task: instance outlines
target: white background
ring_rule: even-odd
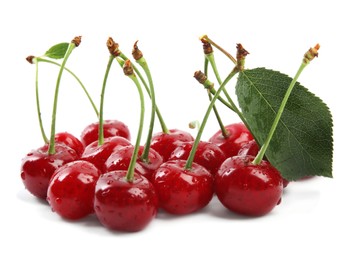
[[[357,168],[356,164],[357,130],[356,124],[357,102],[356,96],[357,50],[356,10],[352,1],[197,1],[80,1],[14,1],[1,1],[0,7],[1,57],[0,83],[1,129],[2,145],[1,149],[0,228],[0,259],[130,259],[195,259],[303,259],[325,259],[357,259],[356,241],[358,229],[357,218]],[[76,222],[65,221],[50,210],[49,206],[30,195],[22,184],[19,171],[21,160],[29,151],[43,145],[37,121],[34,86],[35,67],[24,60],[29,55],[41,55],[53,44],[70,40],[77,35],[83,35],[81,46],[74,50],[67,64],[83,81],[97,104],[107,61],[109,56],[105,44],[108,37],[112,36],[120,45],[120,49],[129,56],[133,42],[137,40],[151,68],[157,93],[158,104],[169,127],[195,132],[187,127],[188,122],[202,119],[208,103],[205,91],[192,77],[195,71],[203,68],[203,57],[201,44],[197,37],[207,34],[235,56],[235,44],[241,42],[250,53],[245,64],[247,68],[264,66],[293,76],[300,64],[303,53],[317,42],[321,44],[320,54],[303,73],[299,81],[326,102],[331,109],[334,121],[334,152],[333,179],[321,178],[290,184],[285,193],[281,204],[268,215],[260,218],[244,218],[228,212],[214,199],[207,208],[195,214],[179,217],[160,212],[155,220],[142,232],[126,234],[108,231],[92,217]],[[134,140],[138,123],[138,98],[132,83],[122,75],[118,65],[114,63],[109,78],[104,116],[124,121],[130,128]],[[83,128],[96,119],[91,107],[76,82],[65,72],[60,91],[57,130],[70,132],[78,136]],[[53,91],[58,69],[52,65],[40,64],[40,90],[43,119],[49,135]],[[230,71],[232,64],[216,50],[217,61],[222,78]],[[203,135],[205,140],[219,128],[212,116]],[[235,115],[221,106],[223,121],[228,124],[239,120]],[[234,96],[234,80],[227,87]],[[161,130],[156,123],[155,132]]]

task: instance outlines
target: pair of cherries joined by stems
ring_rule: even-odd
[[[280,202],[285,182],[278,171],[267,161],[262,159],[270,139],[260,148],[245,123],[237,123],[223,127],[206,142],[200,139],[210,113],[213,108],[216,114],[215,100],[220,99],[220,91],[225,92],[225,86],[233,76],[243,70],[245,58],[248,53],[239,43],[235,68],[224,81],[218,80],[221,86],[213,95],[208,91],[211,101],[195,139],[187,132],[176,129],[167,130],[155,101],[155,95],[152,78],[146,61],[135,43],[133,50],[133,57],[146,74],[147,82],[139,71],[120,50],[112,38],[108,38],[107,45],[110,55],[102,87],[100,111],[94,106],[99,121],[86,127],[81,133],[81,141],[69,133],[55,133],[58,91],[63,70],[69,71],[65,66],[68,58],[72,52],[81,42],[81,37],[76,37],[63,54],[63,63],[59,64],[40,57],[27,58],[38,66],[39,61],[57,64],[60,68],[56,84],[50,140],[44,135],[38,102],[38,114],[45,145],[31,152],[22,160],[21,177],[27,190],[35,196],[47,200],[53,210],[66,219],[77,220],[95,212],[99,221],[107,228],[123,231],[139,231],[146,227],[156,215],[159,207],[172,214],[188,214],[199,210],[208,205],[215,193],[226,208],[236,213],[253,216],[260,216],[268,213]],[[134,146],[130,141],[130,133],[128,127],[118,120],[103,120],[103,107],[106,82],[113,60],[117,60],[124,72],[135,84],[139,92],[141,111],[137,136]],[[144,119],[144,96],[140,81],[144,86],[151,100],[151,117],[148,136],[144,146],[140,146]],[[206,51],[211,42],[209,38],[203,36],[204,50],[208,61],[212,62],[212,57]],[[153,135],[153,128],[156,115],[161,124],[162,132]],[[202,74],[199,80],[204,86],[213,86]],[[36,69],[36,93],[38,99],[37,74]],[[316,56],[317,48],[312,56]]]

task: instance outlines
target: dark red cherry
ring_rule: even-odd
[[[251,156],[244,157],[240,156],[233,156],[235,157],[228,158],[220,167],[215,177],[215,190],[218,198],[223,205],[230,210],[239,214],[253,216],[261,216],[270,212],[276,205],[280,203],[283,189],[283,181],[281,176],[277,169],[272,166],[268,161],[262,160],[260,164],[256,165],[251,164],[255,157]]]
[[[125,146],[116,150],[111,154],[107,160],[104,165],[104,172],[107,172],[117,170],[127,170],[128,168],[133,154],[134,146],[130,145],[131,146]],[[143,146],[140,146],[138,154],[137,162],[135,166],[135,171],[140,174],[144,176],[149,180],[151,180],[153,174],[159,167],[163,162],[162,157],[153,149],[149,149],[148,162],[144,162],[140,157],[142,155],[144,148]]]
[[[199,210],[205,207],[211,200],[213,196],[213,177],[210,172],[200,165],[196,163],[192,163],[192,167],[189,171],[184,169],[187,160],[177,160],[175,161],[169,161],[162,164],[154,174],[152,182],[157,192],[159,200],[159,204],[163,209],[172,214],[188,214]]]
[[[103,129],[104,138],[116,136],[120,136],[126,139],[130,140],[130,132],[128,128],[123,122],[116,120],[104,120]],[[99,122],[97,122],[89,125],[82,131],[81,135],[81,139],[84,145],[86,146],[99,139]]]
[[[21,170],[21,177],[26,188],[30,193],[37,197],[41,199],[46,199],[48,186],[51,178],[54,172],[59,168],[69,162],[77,160],[78,156],[76,152],[72,149],[65,145],[56,143],[55,146],[56,153],[51,156],[48,152],[48,146],[47,144],[35,150],[33,150],[29,153],[22,159]]]
[[[163,158],[164,162],[168,160],[170,156],[173,151],[181,142],[194,141],[194,139],[191,135],[190,133],[176,129],[172,129],[168,131],[170,132],[169,133],[165,133],[161,132],[154,134],[151,141],[151,148],[157,151]]]
[[[62,133],[57,133],[55,136],[55,142],[64,144],[76,151],[79,157],[81,156],[84,150],[84,146],[83,144],[78,138],[71,134],[66,132],[60,132]]]
[[[158,208],[158,200],[157,195],[153,186],[144,176],[134,173],[134,178],[133,182],[127,181],[126,177],[127,171],[112,171],[101,175],[96,185],[94,206],[96,215],[101,223],[106,227],[114,230],[132,232],[141,230],[146,227],[155,216],[156,216]]]
[[[94,212],[94,208],[93,206],[94,200],[95,186],[101,172],[90,162],[78,160],[78,161],[71,162],[57,169],[53,175],[50,181],[47,193],[47,200],[54,211],[64,218],[74,220],[82,218]]]
[[[256,156],[258,153],[260,148],[259,147],[255,140],[249,140],[251,141],[243,142],[240,149],[238,153],[238,155],[243,156]]]
[[[93,163],[96,167],[102,171],[104,171],[104,165],[109,156],[113,153],[114,150],[124,146],[126,146],[130,145],[130,141],[122,137],[116,136],[113,137],[109,137],[104,139],[104,143],[102,145],[98,145],[98,141],[95,141],[86,147],[82,155],[81,159]]]
[[[224,152],[215,144],[203,141],[200,141],[195,154],[194,161],[207,169],[211,174],[215,174],[220,166],[226,158]],[[184,160],[188,159],[190,153],[193,145],[194,141],[189,142],[182,142],[172,153],[169,160],[180,160],[178,159]]]
[[[225,127],[228,133],[228,137],[224,137],[221,130],[214,134],[209,140],[209,142],[211,142],[219,146],[224,153],[225,153],[227,157],[236,156],[241,149],[243,145],[244,144],[249,141],[254,139],[252,135],[245,125],[244,124],[240,122],[241,123],[237,123],[226,126]]]

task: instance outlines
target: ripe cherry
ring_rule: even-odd
[[[182,142],[193,141],[194,139],[191,135],[190,133],[181,130],[175,129],[171,129],[168,133],[160,132],[153,135],[151,142],[151,148],[157,151],[163,158],[164,162],[168,160],[175,148]]]
[[[69,162],[77,160],[78,156],[76,152],[72,149],[62,144],[55,144],[56,154],[48,154],[49,145],[47,144],[35,150],[34,150],[29,153],[22,159],[21,172],[21,177],[26,188],[30,193],[37,197],[41,199],[46,199],[49,182],[54,172],[59,168]]]
[[[144,176],[134,173],[134,177],[132,182],[129,182],[126,177],[128,171],[112,171],[101,175],[96,185],[94,205],[95,212],[100,222],[106,227],[110,229],[132,232],[139,231],[146,227],[155,216],[156,216],[158,208],[158,199],[153,186]]]
[[[249,156],[245,157],[239,156],[233,156],[235,157],[228,158],[221,166],[216,174],[214,184],[216,193],[218,198],[223,205],[230,210],[239,214],[254,216],[260,216],[269,213],[279,202],[280,204],[283,188],[283,181],[279,172],[267,161],[263,160],[257,165],[251,164],[255,157]]]
[[[249,141],[243,142],[239,151],[237,155],[244,156],[256,156],[258,153],[260,148],[259,147],[255,140],[251,140]]]
[[[153,177],[153,184],[157,192],[159,200],[159,204],[163,209],[172,214],[188,214],[199,210],[205,207],[211,200],[213,196],[213,177],[209,171],[199,164],[193,163],[191,169],[185,169],[186,161],[184,160],[178,160],[174,161],[168,161],[162,164],[155,173]]]
[[[214,134],[209,140],[209,142],[211,142],[219,146],[221,149],[226,155],[228,157],[234,156],[238,154],[244,144],[245,144],[249,141],[254,139],[252,135],[245,125],[244,124],[240,122],[240,123],[231,124],[227,126],[225,126],[226,131],[227,129],[228,136],[224,137],[221,130]]]
[[[84,150],[84,146],[83,144],[78,138],[71,134],[66,132],[63,132],[55,134],[55,142],[58,143],[62,143],[75,150],[79,157],[81,156]]]
[[[130,132],[128,128],[123,122],[116,120],[104,120],[103,127],[103,132],[104,138],[115,136],[120,136],[126,139],[130,140]],[[94,141],[98,140],[99,136],[99,122],[97,122],[89,125],[82,131],[81,135],[81,139],[84,145],[86,146],[90,144]]]
[[[217,171],[220,166],[226,158],[224,152],[215,144],[208,142],[200,141],[195,154],[194,161],[207,169],[210,173],[214,175]],[[182,142],[172,153],[169,160],[180,160],[178,159],[184,160],[188,159],[191,150],[193,145],[193,141],[189,142]]]
[[[93,208],[95,187],[97,181],[100,175],[100,171],[92,164],[86,161],[78,161],[71,162],[57,169],[51,178],[47,193],[47,200],[54,211],[64,218],[74,220],[82,218],[94,212],[94,206]]]
[[[108,172],[116,170],[128,170],[128,169],[134,149],[134,146],[130,145],[129,146],[125,146],[115,150],[108,158],[104,165],[104,172]],[[142,155],[144,148],[143,146],[140,146],[138,154],[139,157],[137,158],[135,168],[135,172],[136,172],[144,176],[149,180],[151,180],[153,174],[160,166],[163,162],[162,157],[154,149],[150,149],[148,157],[147,162],[143,161],[140,157]]]
[[[103,144],[99,145],[97,141],[92,142],[90,145],[86,146],[86,147],[82,155],[81,159],[93,163],[96,167],[102,171],[104,170],[104,165],[109,156],[112,154],[114,150],[124,146],[126,146],[130,145],[130,142],[126,139],[122,137],[116,136],[112,137],[105,138]]]

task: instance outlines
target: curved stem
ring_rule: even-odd
[[[51,133],[49,147],[48,153],[51,155],[56,153],[55,148],[55,136],[56,128],[55,130],[56,124],[56,119],[57,107],[59,88],[61,79],[64,68],[67,61],[74,48],[76,47],[75,43],[71,43],[69,46],[67,51],[64,57],[63,61],[61,65],[57,79],[55,91],[53,106],[52,118],[51,129]]]
[[[215,105],[213,106],[213,110],[217,120],[222,133],[223,137],[226,138],[229,136],[228,132],[225,127],[225,126],[222,121],[218,111]],[[208,92],[208,96],[210,101],[212,101],[212,95],[209,90]]]
[[[275,118],[271,128],[267,137],[259,152],[255,158],[252,163],[255,165],[260,164],[263,158],[271,140],[274,133],[280,120],[282,114],[292,91],[298,78],[305,67],[306,67],[307,63],[302,63],[297,72],[295,76],[291,82],[287,90],[280,106],[278,110]]]
[[[103,144],[104,142],[104,133],[103,129],[104,119],[103,117],[104,103],[105,90],[108,77],[111,66],[113,61],[115,57],[112,55],[110,55],[105,74],[102,87],[100,101],[99,121],[99,129],[98,144],[99,146]]]
[[[137,137],[133,152],[128,170],[126,177],[127,181],[132,182],[134,178],[134,172],[139,149],[143,130],[144,119],[145,107],[144,97],[142,89],[138,80],[134,73],[133,75],[129,75],[129,76],[134,82],[137,88],[140,99],[140,121],[138,130],[137,135]]]
[[[222,121],[216,106],[214,103],[213,110],[215,115],[222,133],[225,139],[228,135],[228,133]],[[205,58],[204,65],[204,73],[207,77],[208,73],[208,69],[209,59],[208,60],[206,56]],[[208,89],[208,95],[210,102],[212,99],[212,95],[210,91],[210,89]],[[220,79],[219,85],[220,84],[222,83]]]
[[[220,86],[222,83],[221,78],[218,71],[215,60],[213,53],[206,55],[206,56],[209,61],[210,64],[212,68],[216,78]],[[226,89],[225,87],[223,90],[223,92],[224,94],[231,106],[234,110],[235,111],[239,111],[239,110],[236,105],[233,101]]]
[[[76,74],[69,69],[65,67],[64,70],[66,70],[68,72],[75,78],[82,88],[90,102],[95,112],[97,117],[99,116],[99,113],[97,108],[90,95],[82,82],[76,75]],[[39,57],[35,59],[37,59],[40,62],[44,62],[52,64],[59,66],[61,66],[62,65],[58,63],[50,60]]]
[[[156,109],[155,91],[153,82],[150,70],[149,69],[148,65],[144,57],[143,57],[136,61],[141,67],[142,67],[146,74],[149,84],[150,89],[151,105],[152,103],[151,110],[151,115],[149,128],[145,146],[141,158],[144,162],[148,162],[148,159],[150,147],[153,131],[155,121]]]
[[[41,132],[42,136],[43,139],[45,143],[48,143],[49,141],[45,133],[42,120],[40,105],[39,91],[38,88],[38,59],[36,58],[34,58],[33,61],[35,64],[36,68],[35,85],[36,99],[36,103],[38,119]]]
[[[235,67],[223,82],[212,99],[207,110],[205,115],[203,119],[199,130],[195,140],[188,158],[185,167],[185,169],[191,169],[195,154],[201,138],[204,128],[209,117],[211,111],[220,93],[233,76],[238,73],[238,71],[236,67]]]
[[[205,36],[205,38],[208,42],[219,50],[225,55],[236,65],[237,63],[235,58],[224,49],[220,46],[214,42],[207,36]]]
[[[146,91],[150,98],[151,98],[151,93],[150,88],[149,88],[147,83],[144,79],[137,67],[133,64],[132,65],[134,70],[136,74],[137,74],[145,88]],[[162,129],[163,134],[164,133],[169,133],[169,129],[167,127],[159,109],[157,105],[156,106],[156,113]],[[122,53],[121,52],[120,57],[124,60],[128,60],[128,57]],[[117,57],[117,61],[119,61],[118,59]]]

